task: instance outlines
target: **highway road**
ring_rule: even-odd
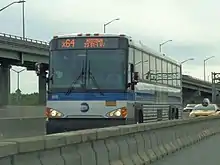
[[[171,155],[164,158],[154,163],[151,164],[154,165],[218,165],[220,162],[220,134],[218,134],[200,142],[194,145],[184,149]]]

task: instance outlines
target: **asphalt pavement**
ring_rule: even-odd
[[[213,136],[212,136],[198,143],[183,149],[175,153],[165,157],[162,159],[151,164],[154,165],[220,165],[220,134],[217,135]]]

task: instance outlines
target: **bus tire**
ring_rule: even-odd
[[[176,108],[175,115],[175,119],[179,119],[179,110],[180,109]]]
[[[137,110],[136,113],[136,124],[143,123],[143,111],[141,110]]]

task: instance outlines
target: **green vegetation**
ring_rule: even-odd
[[[9,104],[12,105],[27,105],[25,106],[31,105],[29,106],[34,105],[32,106],[37,105],[38,105],[38,95],[39,95],[38,93],[26,94],[21,94],[17,95],[17,93],[11,93],[9,99]]]

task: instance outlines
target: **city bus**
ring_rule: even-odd
[[[151,49],[139,42],[134,41],[130,36],[111,34],[77,34],[75,35],[54,36],[50,43],[49,58],[49,70],[47,78],[48,82],[48,93],[46,106],[47,124],[47,129],[51,132],[60,132],[81,129],[93,128],[119,125],[124,124],[131,124],[156,121],[160,120],[177,119],[180,117],[180,111],[182,107],[182,80],[181,65],[174,60],[158,52]],[[36,72],[39,76],[44,67],[39,62],[36,66]]]

